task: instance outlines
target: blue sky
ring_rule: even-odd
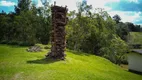
[[[112,16],[114,16],[116,14],[120,15],[120,18],[121,16],[123,22],[132,22],[136,24],[142,24],[142,0],[86,0],[89,5],[90,3],[93,7],[94,8],[103,8]],[[0,11],[4,10],[6,12],[14,11],[14,5],[17,5],[17,0],[0,0]],[[56,4],[59,5],[63,6],[67,5],[70,11],[73,10],[77,10],[76,6],[76,2],[82,1],[83,0],[46,0],[51,2],[52,5],[54,1],[56,1]],[[42,6],[41,0],[31,0],[37,4],[37,8],[38,7]]]

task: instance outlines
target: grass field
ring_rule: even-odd
[[[42,52],[28,52],[26,51],[27,47],[10,46],[6,45],[0,45],[0,80],[142,80],[142,75],[138,75],[127,71],[105,59],[91,54],[82,53],[78,53],[73,51],[69,51],[69,50],[66,52],[67,56],[65,61],[44,60],[45,56],[44,55],[50,50],[47,50],[43,49]]]

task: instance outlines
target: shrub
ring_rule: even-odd
[[[132,48],[136,49],[140,49],[142,45],[140,44],[132,44]]]
[[[19,42],[19,44],[17,45],[22,46],[34,46],[35,44],[36,43],[24,42]]]
[[[110,41],[110,45],[109,45],[105,47],[101,48],[101,52],[106,54],[104,54],[104,57],[108,59],[114,63],[119,64],[121,64],[121,62],[126,62],[127,63],[125,55],[128,50],[128,45],[122,40],[118,37],[116,37]]]
[[[121,63],[124,64],[128,64],[127,57],[125,54],[121,59]]]
[[[44,49],[52,49],[50,47],[46,46],[45,45]]]
[[[10,41],[6,44],[13,45],[18,45],[19,42],[17,41]]]
[[[0,40],[0,44],[7,44],[8,42],[8,40],[2,40],[1,42]]]

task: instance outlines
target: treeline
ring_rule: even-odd
[[[125,56],[124,56],[128,49],[127,40],[128,42],[128,36],[130,31],[140,31],[139,26],[136,26],[131,23],[126,23],[120,22],[121,18],[117,15],[115,15],[112,19],[110,16],[107,12],[100,8],[96,9],[95,8],[95,12],[91,12],[93,11],[92,5],[88,5],[86,1],[85,1],[77,3],[77,7],[78,11],[72,11],[68,12],[68,23],[66,26],[66,38],[67,48],[73,50],[90,53],[94,53],[96,55],[104,57],[108,59],[114,63],[119,64],[122,62],[125,62]],[[6,14],[3,10],[0,14],[0,42],[3,43],[13,44],[26,45],[33,45],[37,43],[47,44],[50,40],[51,16],[50,6],[49,6],[48,2],[43,3],[44,7],[42,7],[36,8],[35,5],[29,5],[31,4],[30,0],[18,0],[18,6],[15,6],[15,12],[10,12],[12,13]]]
[[[85,1],[81,2],[83,3],[78,3],[78,12],[74,11],[69,12],[68,17],[69,15],[69,21],[67,27],[66,25],[67,34],[66,39],[67,37],[67,48],[74,50],[80,51],[82,52],[93,53],[97,55],[102,56],[112,61],[113,62],[118,64],[122,62],[122,61],[126,61],[124,55],[128,49],[128,45],[126,44],[127,38],[128,33],[129,35],[128,27],[122,24],[121,23],[119,19],[118,22],[114,19],[112,19],[106,11],[104,11],[100,8],[96,9],[95,12],[92,12],[93,9],[91,5],[87,5],[87,2]]]
[[[126,23],[128,26],[130,32],[142,32],[142,26],[140,25],[134,25],[134,24],[130,22],[126,22]]]
[[[49,38],[50,34],[49,32],[51,24],[50,19],[51,19],[50,12],[50,6],[48,6],[48,3],[44,3],[44,7],[35,8],[37,7],[33,4],[31,6],[31,4],[30,0],[18,0],[18,4],[19,5],[15,6],[15,12],[11,12],[7,14],[3,11],[0,14],[0,43],[15,44],[16,44],[24,46],[35,45],[33,44],[38,43],[47,44],[49,42]]]
[[[124,22],[126,23],[120,22],[121,18],[120,16],[116,14],[116,15],[113,16],[113,18],[116,22],[117,24],[120,23],[126,26],[127,27],[129,32],[142,32],[142,26],[140,25],[135,25],[131,22]]]

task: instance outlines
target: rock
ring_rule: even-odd
[[[28,48],[27,51],[30,52],[40,52],[42,48],[39,46],[32,46]]]

